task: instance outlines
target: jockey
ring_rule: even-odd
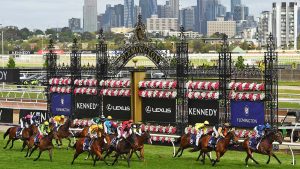
[[[254,128],[255,134],[256,132],[255,137],[257,140],[261,138],[265,135],[265,131],[270,129],[271,127],[269,123],[268,123],[264,125],[259,125],[255,127]]]
[[[22,129],[26,127],[28,127],[33,123],[32,119],[32,115],[29,114],[27,115],[22,118],[21,117],[20,124]]]
[[[116,128],[117,127],[117,123],[116,125],[112,120],[112,117],[110,116],[108,116],[106,120],[104,122],[104,132],[110,135],[111,134],[113,133],[112,128]]]
[[[101,119],[98,117],[94,117],[91,121],[92,124],[97,124],[97,125],[101,123]]]
[[[34,124],[38,126],[40,122],[40,116],[35,115],[32,117],[32,121],[33,123],[31,124]]]
[[[119,125],[117,132],[118,130],[118,135],[117,137],[118,139],[122,137],[126,139],[131,133],[131,126],[133,122],[133,120],[129,120],[127,121],[123,121],[121,125],[120,127]]]
[[[103,114],[100,116],[100,120],[102,124],[103,124],[106,119],[104,115]]]
[[[35,145],[38,145],[40,139],[44,136],[48,135],[48,134],[50,131],[49,122],[47,121],[45,121],[43,125],[42,123],[38,128],[38,133],[35,137],[34,141]]]
[[[56,131],[57,131],[57,130],[60,126],[64,124],[64,115],[60,115],[62,116],[57,116],[53,117],[54,122],[55,126],[54,127]]]
[[[88,139],[85,140],[90,143],[86,144],[87,146],[88,144],[88,149],[90,150],[92,143],[94,139],[98,138],[98,132],[100,129],[104,129],[103,128],[102,124],[98,125],[96,124],[94,124],[90,126],[88,132],[88,136],[87,134]]]
[[[224,138],[226,136],[227,132],[230,127],[230,124],[229,123],[225,123],[223,126],[218,124],[213,127],[214,134],[215,138],[223,137]]]
[[[198,147],[199,141],[199,139],[203,136],[201,135],[207,134],[207,127],[209,124],[209,122],[208,121],[204,121],[204,123],[196,123],[195,126],[196,131],[197,129],[196,143],[195,142],[196,147]]]

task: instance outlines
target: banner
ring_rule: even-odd
[[[9,51],[9,54],[12,55],[27,55],[34,54],[34,51]]]
[[[113,119],[120,120],[129,120],[131,117],[131,101],[130,97],[116,97],[104,96],[103,99],[103,110],[104,114],[106,117],[110,115]]]
[[[167,122],[176,122],[176,99],[171,99],[153,98],[142,98],[142,120],[144,121],[148,121]]]
[[[16,83],[20,82],[20,70],[18,69],[0,69],[0,82],[4,82],[11,83],[15,82]]]
[[[203,100],[189,99],[188,102],[188,123],[192,125],[193,125],[196,123],[202,123],[207,120],[210,124],[210,126],[212,126],[219,123],[219,102],[216,100]]]
[[[0,123],[13,123],[13,109],[11,109],[1,108],[0,111]]]
[[[44,121],[48,121],[50,117],[49,116],[49,115],[46,110],[32,110],[24,109],[20,109],[19,119],[20,119],[25,116],[29,114],[37,116],[40,116],[40,123],[43,123]],[[20,123],[20,120],[19,121]]]
[[[258,125],[264,124],[264,103],[262,102],[238,101],[231,101],[231,122],[233,126],[238,127],[254,127]]]
[[[71,105],[72,107],[71,100],[71,94],[63,94],[53,93],[51,97],[51,111],[53,115],[63,115],[70,116],[71,114]]]
[[[100,110],[100,100],[99,96],[87,95],[78,95],[76,96],[75,97],[75,108],[74,113],[75,111],[75,117],[78,118],[91,118],[99,116]]]

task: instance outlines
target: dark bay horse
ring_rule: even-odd
[[[83,138],[88,136],[88,133],[89,127],[84,127],[82,131],[77,133],[76,135],[75,133],[75,137],[78,138]]]
[[[137,155],[140,160],[144,160],[144,144],[147,140],[149,144],[152,144],[151,137],[149,131],[145,131],[147,132],[144,132],[140,135],[136,134],[136,138],[135,140],[137,147],[134,148],[131,154],[132,157],[133,152],[136,153],[137,153],[138,150],[140,152],[140,156]]]
[[[123,155],[126,155],[126,160],[129,168],[130,166],[130,159],[133,150],[137,149],[138,146],[136,142],[135,143],[136,138],[136,134],[132,134],[127,138],[125,139],[123,138],[118,141],[115,147],[111,145],[104,157],[104,161],[108,166],[108,164],[105,160],[105,158],[111,154],[111,153],[115,151],[116,152],[114,161],[113,161],[112,165],[113,165],[117,162],[119,157]]]
[[[231,143],[238,144],[238,139],[239,139],[236,135],[234,131],[229,131],[225,137],[226,138],[219,138],[214,149],[213,148],[208,146],[209,140],[210,140],[212,136],[207,135],[201,138],[200,141],[200,152],[198,157],[197,160],[199,159],[202,154],[202,160],[201,160],[204,165],[205,161],[205,155],[207,155],[212,163],[213,167],[217,162],[220,162],[220,158],[225,154],[228,148]],[[208,156],[208,153],[214,150],[216,153],[216,160],[212,160],[209,154]]]
[[[73,147],[71,145],[71,141],[70,137],[74,136],[73,135],[70,131],[69,129],[71,125],[71,119],[69,119],[64,123],[66,124],[61,125],[57,130],[57,136],[56,143],[58,146],[58,147],[62,146],[62,139],[67,139],[69,142],[67,150],[69,147]]]
[[[93,164],[95,167],[96,161],[101,160],[102,160],[102,155],[103,151],[105,151],[104,147],[108,147],[105,145],[110,145],[110,143],[111,141],[109,136],[100,131],[98,134],[98,138],[97,138],[92,142],[91,149],[90,151],[86,150],[87,151],[89,152],[89,156],[91,154],[93,158],[94,164]],[[84,148],[84,144],[85,138],[81,138],[74,144],[75,152],[71,165],[72,164],[74,164],[74,162],[77,157],[84,152],[85,152],[83,148]],[[95,154],[95,159],[94,157]]]
[[[273,152],[273,142],[277,141],[278,142],[281,144],[283,140],[283,137],[281,132],[277,131],[272,131],[267,134],[267,135],[263,137],[258,147],[258,149],[252,149],[249,144],[250,138],[245,139],[243,143],[243,147],[245,150],[247,154],[247,156],[245,160],[246,166],[248,166],[248,162],[249,158],[253,160],[256,164],[260,164],[253,158],[253,152],[260,153],[258,154],[268,155],[269,158],[268,159],[267,163],[268,165],[270,161],[270,157],[272,156],[277,160],[280,165],[281,163],[281,162]]]
[[[13,148],[14,142],[15,141],[19,139],[24,140],[21,152],[25,147],[26,145],[26,143],[31,136],[36,134],[38,131],[37,126],[33,124],[28,127],[29,128],[24,128],[20,137],[17,137],[17,132],[19,128],[19,126],[13,127],[8,128],[3,137],[5,139],[8,135],[9,137],[6,146],[3,148],[6,149],[7,147],[11,140],[12,141],[12,145],[11,145],[10,149]]]
[[[38,157],[34,159],[34,161],[38,160],[40,157],[43,151],[44,151],[48,150],[49,152],[50,161],[52,161],[53,150],[54,146],[53,147],[52,141],[53,139],[57,139],[57,137],[56,132],[52,131],[48,134],[49,135],[43,137],[43,138],[40,139],[40,141],[38,145],[34,145],[34,146],[31,151],[29,155],[29,157],[31,156],[34,151],[38,148],[39,149],[39,153]],[[34,139],[30,139],[31,145],[33,140]]]

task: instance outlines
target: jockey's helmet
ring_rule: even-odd
[[[49,124],[48,120],[47,122],[46,120],[44,123],[45,126],[48,126]]]
[[[64,115],[61,115],[61,118],[64,118]]]
[[[225,123],[224,126],[226,127],[230,127],[230,123]]]
[[[103,129],[103,125],[101,124],[99,124],[98,127],[99,129]]]
[[[265,127],[266,129],[270,129],[271,127],[272,126],[268,123],[266,123]]]
[[[207,120],[205,121],[204,122],[205,125],[209,125],[209,123]]]
[[[112,120],[112,116],[108,116],[107,118],[108,120]]]
[[[132,123],[133,123],[133,120],[130,120],[127,122]]]

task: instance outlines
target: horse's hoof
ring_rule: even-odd
[[[250,166],[246,165],[247,168]]]

